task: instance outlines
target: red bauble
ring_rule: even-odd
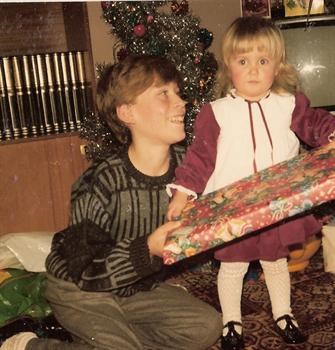
[[[177,15],[186,15],[188,12],[189,7],[188,2],[187,0],[182,0],[179,4],[178,1],[174,0],[173,2],[172,0],[171,10]]]
[[[154,18],[152,15],[148,15],[147,18],[147,23],[150,24],[153,22]]]
[[[133,28],[133,32],[135,36],[139,37],[143,37],[146,33],[147,29],[146,28],[143,24],[139,24],[137,25]]]
[[[182,15],[186,15],[188,12],[189,8],[188,1],[186,0],[182,0],[180,4],[180,11]]]
[[[129,54],[129,52],[127,48],[121,48],[117,53],[117,57],[119,61],[121,61],[125,59]]]
[[[103,10],[107,10],[109,6],[110,2],[108,1],[102,1],[101,3],[101,7]]]

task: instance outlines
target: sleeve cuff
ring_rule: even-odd
[[[148,247],[147,242],[147,236],[144,236],[137,239],[132,242],[130,246],[130,259],[132,263],[134,268],[139,276],[145,277],[151,274],[160,270],[162,266],[162,259],[155,256],[151,258]]]
[[[331,142],[333,142],[335,139],[335,131],[333,131],[328,137],[328,141]]]
[[[194,200],[198,197],[196,192],[193,191],[188,189],[183,186],[175,184],[169,184],[166,186],[166,190],[170,198],[171,197],[173,196],[172,190],[177,190],[183,193],[185,193],[189,196],[191,197],[190,200]]]

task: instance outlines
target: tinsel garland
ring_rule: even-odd
[[[199,110],[202,105],[214,99],[214,91],[216,80],[217,62],[213,54],[207,51],[214,36],[205,28],[200,28],[200,20],[189,12],[188,2],[186,0],[178,1],[116,1],[102,2],[101,5],[105,22],[111,25],[111,32],[118,40],[114,48],[115,61],[120,61],[130,54],[148,54],[164,56],[173,61],[183,76],[184,84],[183,96],[187,102],[187,110],[185,120],[186,143],[190,144],[192,140],[194,121]],[[88,140],[87,157],[94,160],[102,158],[119,146],[107,125],[98,115],[88,114],[82,120],[81,136]],[[97,74],[105,67],[101,65],[97,67]]]

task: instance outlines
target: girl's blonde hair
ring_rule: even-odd
[[[299,88],[299,80],[295,68],[286,61],[286,53],[284,40],[281,32],[277,26],[269,19],[253,16],[249,17],[242,17],[235,20],[228,29],[223,39],[222,46],[222,52],[223,60],[220,75],[222,94],[224,97],[233,87],[228,66],[230,60],[233,55],[249,52],[256,46],[259,51],[265,50],[271,57],[275,59],[278,65],[278,71],[271,89],[273,92],[280,93],[288,92],[295,94]]]

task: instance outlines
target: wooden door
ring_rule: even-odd
[[[90,165],[80,151],[80,146],[85,142],[75,135],[67,136],[63,135],[56,138],[39,139],[32,141],[5,144],[0,146],[0,234],[15,232],[40,231],[56,231],[66,227],[68,221],[70,194],[72,184],[79,175]]]

